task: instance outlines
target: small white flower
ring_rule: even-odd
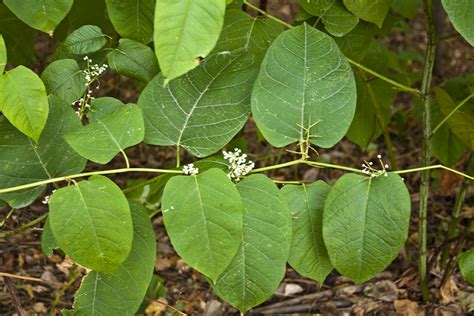
[[[190,164],[183,166],[183,173],[186,175],[191,175],[193,176],[198,174],[199,172],[199,168],[196,168],[193,163],[190,163]]]
[[[378,159],[381,159],[382,157],[379,153],[377,156]]]
[[[229,163],[228,167],[229,171],[227,175],[231,180],[239,181],[241,177],[251,172],[251,171],[255,166],[254,162],[250,161],[251,160],[247,161],[247,154],[241,154],[242,152],[240,148],[234,148],[234,152],[228,151],[230,152],[224,151],[222,152],[224,157]]]

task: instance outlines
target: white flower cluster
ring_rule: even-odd
[[[42,201],[42,204],[49,204],[49,202],[50,196],[48,195],[47,197],[46,195]],[[51,194],[52,194],[57,191],[54,189]]]
[[[227,175],[230,179],[234,179],[235,181],[239,181],[241,177],[249,173],[255,166],[254,162],[247,160],[247,154],[242,154],[241,149],[235,147],[234,152],[228,151],[230,152],[223,151],[224,158],[229,162],[229,167],[228,165],[229,172]]]
[[[386,177],[388,176],[387,168],[388,169],[389,169],[389,165],[388,164],[384,164],[382,160],[382,157],[379,153],[377,156],[381,169],[378,169],[373,166],[373,162],[370,162],[364,161],[364,164],[362,164],[363,169],[362,170],[364,173],[372,177],[377,177],[382,175]]]
[[[103,64],[99,66],[98,64],[92,64],[92,59],[87,56],[86,55],[83,59],[85,62],[86,60],[88,65],[87,69],[83,70],[84,77],[86,80],[85,86],[89,86],[92,82],[104,72],[107,70],[108,66],[107,64]]]
[[[190,163],[190,164],[183,166],[183,173],[186,175],[191,175],[193,176],[198,174],[199,172],[199,168],[195,167],[193,163]]]

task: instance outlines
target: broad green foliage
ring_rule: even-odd
[[[182,75],[199,65],[199,58],[204,58],[211,52],[216,43],[223,25],[226,2],[222,0],[157,0],[156,5],[154,25],[154,40],[155,50],[163,76],[166,83],[170,80]]]
[[[268,299],[277,289],[285,273],[287,260],[291,241],[291,217],[287,206],[280,197],[278,189],[270,179],[263,175],[253,175],[236,184],[244,206],[243,221],[243,232],[239,249],[230,264],[222,274],[213,288],[219,296],[232,305],[244,312]]]
[[[72,7],[73,0],[20,0],[22,1],[14,0],[3,0],[4,4],[21,20],[33,28],[48,33],[52,34],[57,25],[62,21]]]
[[[252,53],[255,57],[258,64],[262,61],[266,50],[274,39],[283,31],[283,27],[279,24],[271,20],[261,16],[253,17],[239,10],[233,9],[228,9],[224,19],[224,25],[219,39],[213,52],[224,52],[229,51],[231,52],[244,49]]]
[[[86,161],[72,150],[63,138],[65,134],[79,127],[80,123],[73,111],[57,97],[51,96],[49,100],[51,111],[47,123],[37,144],[16,129],[4,118],[0,118],[0,162],[0,189],[30,183],[41,180],[78,173],[84,169]],[[33,189],[3,194],[0,197],[15,208],[25,207],[34,201],[41,192],[43,187],[38,187]]]
[[[455,28],[466,40],[471,46],[474,46],[474,28],[473,24],[474,18],[474,2],[471,0],[442,0],[443,7],[447,13],[450,20]]]
[[[30,64],[35,58],[35,53],[33,47],[33,41],[36,36],[36,32],[26,25],[11,12],[4,4],[0,2],[0,33],[4,38],[6,44],[8,55],[8,62],[12,64]],[[21,37],[17,35],[21,33]]]
[[[86,89],[85,83],[87,83],[82,72],[77,62],[71,59],[62,59],[53,62],[44,70],[41,76],[47,91],[50,94],[56,95],[67,103],[70,104],[82,97]]]
[[[256,74],[255,63],[253,56],[244,52],[233,52],[229,54],[217,53],[206,59],[198,68],[175,80],[165,87],[163,87],[164,78],[161,74],[154,78],[148,85],[140,96],[138,103],[142,108],[145,120],[146,133],[145,138],[146,143],[158,145],[174,145],[181,146],[195,156],[202,157],[215,153],[230,141],[241,129],[250,114],[250,102],[249,97]]]
[[[68,133],[65,137],[70,146],[82,156],[95,162],[104,164],[110,162],[117,154],[125,149],[141,142],[144,136],[144,128],[143,117],[140,109],[135,104],[129,104],[121,107],[104,116],[100,117],[95,116],[95,120],[91,120],[90,124]],[[106,104],[101,105],[106,107]]]
[[[154,76],[158,74],[159,70],[158,64],[154,53],[151,48],[138,42],[127,39],[120,39],[118,47],[107,55],[108,62],[111,68],[119,73],[129,77],[146,83],[152,80]]]
[[[353,73],[343,54],[339,50],[335,42],[327,35],[305,24],[280,34],[268,50],[262,65],[252,93],[252,113],[257,125],[264,136],[273,146],[280,147],[299,141],[305,140],[308,135],[311,143],[324,148],[332,147],[346,134],[354,115],[356,104],[356,89]]]
[[[461,255],[459,259],[459,265],[461,272],[464,277],[469,283],[474,284],[474,248],[466,252]]]
[[[384,20],[390,8],[392,0],[343,0],[344,4],[348,10],[352,12],[356,16],[363,20],[374,23],[380,28],[381,28]]]
[[[49,219],[47,219],[43,227],[43,230],[41,236],[41,247],[42,251],[46,256],[50,256],[53,255],[53,250],[57,248],[58,248],[57,242],[56,241],[51,230],[50,224],[49,223]]]
[[[331,187],[323,181],[318,181],[309,185],[286,185],[281,190],[290,208],[292,216],[293,235],[288,263],[301,275],[315,280],[322,284],[327,276],[333,268],[327,253],[323,240],[322,229],[323,211],[324,203]]]
[[[7,52],[4,39],[1,33],[0,36],[0,75],[2,75],[4,71],[7,60]]]
[[[223,171],[216,169],[211,169],[196,176],[177,176],[170,179],[164,190],[162,201],[162,210],[164,223],[168,234],[173,245],[178,254],[192,267],[207,276],[212,282],[216,282],[219,277],[232,261],[234,256],[237,252],[241,241],[243,230],[242,216],[244,209],[238,191]]]
[[[343,36],[355,28],[358,23],[358,18],[346,9],[341,0],[300,0],[300,5],[309,13],[320,18],[322,21],[326,29],[330,34],[338,37]]]
[[[411,18],[415,17],[416,14],[418,9],[421,5],[422,0],[392,0],[391,8],[401,14],[403,17],[407,18]]]
[[[117,268],[128,256],[132,247],[133,229],[130,208],[126,199],[119,187],[106,177],[100,176],[92,176],[91,178],[57,190],[51,197],[49,201],[49,222],[55,239],[62,250],[73,260],[81,265],[94,270],[103,271],[111,271]]]
[[[468,146],[472,149],[474,149],[474,107],[472,101],[466,104],[455,112],[447,121],[448,125],[454,134]],[[442,113],[446,116],[449,114],[455,109],[456,105],[448,93],[444,90],[440,88],[435,88],[435,95],[438,102],[440,106]]]
[[[74,315],[135,315],[135,313],[140,306],[153,274],[156,254],[156,248],[155,235],[151,223],[143,206],[135,202],[130,202],[130,206],[134,232],[133,241],[130,253],[125,261],[118,266],[114,271],[106,272],[91,271],[84,279],[76,295],[74,305]]]
[[[101,49],[106,43],[106,39],[104,35],[99,27],[94,25],[85,25],[70,33],[63,43],[64,47],[71,53],[81,55],[95,52]]]
[[[49,111],[48,101],[45,86],[39,77],[31,70],[23,66],[19,66],[7,72],[0,77],[0,110],[5,116],[17,129],[37,142],[46,123]]]
[[[127,38],[146,44],[151,41],[153,33],[153,15],[155,3],[155,0],[106,0],[108,14],[114,27],[121,36]]]
[[[337,271],[350,278],[357,283],[361,283],[385,269],[396,257],[407,239],[410,216],[410,197],[406,187],[401,177],[395,174],[388,174],[388,176],[369,177],[353,174],[346,174],[339,179],[330,191],[324,206],[323,223],[323,237],[331,262]]]

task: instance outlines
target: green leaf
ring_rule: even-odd
[[[175,145],[183,147],[195,156],[202,157],[215,153],[230,141],[244,125],[250,113],[250,94],[256,73],[254,57],[243,52],[227,54],[215,54],[203,61],[200,67],[171,82],[167,87],[163,87],[164,78],[160,74],[149,83],[140,96],[138,103],[143,109],[146,130],[145,143],[157,145]]]
[[[307,130],[310,126],[310,142],[325,149],[334,145],[346,134],[354,115],[356,104],[356,88],[353,73],[345,57],[339,50],[336,44],[331,37],[305,24],[280,34],[268,50],[261,67],[260,73],[255,83],[252,95],[252,113],[259,129],[267,140],[274,146],[282,147],[295,142],[306,139]]]
[[[473,25],[474,17],[474,2],[471,0],[442,0],[443,6],[450,20],[454,27],[466,40],[471,46],[474,46],[474,29]]]
[[[94,99],[91,103],[91,111],[87,115],[89,119],[89,122],[97,121],[102,118],[109,114],[114,112],[125,106],[121,101],[112,97],[100,97]]]
[[[461,273],[468,282],[474,285],[474,248],[473,248],[468,251],[462,254],[459,259],[459,265],[461,272]]]
[[[81,172],[85,168],[86,160],[79,156],[63,139],[63,135],[81,125],[76,115],[63,101],[52,95],[49,99],[51,109],[51,113],[38,144],[34,144],[32,140],[17,130],[4,118],[0,118],[0,162],[0,188],[6,188]],[[16,208],[24,207],[32,203],[42,191],[44,186],[32,189],[19,191],[0,195],[1,199],[5,200],[11,207]]]
[[[333,268],[323,241],[322,229],[323,211],[324,203],[331,187],[323,181],[318,181],[309,185],[287,185],[283,187],[281,191],[289,206],[292,215],[293,235],[288,263],[301,275],[315,280],[322,284],[327,276]]]
[[[47,218],[45,223],[43,227],[43,230],[41,236],[41,248],[44,255],[48,256],[52,256],[53,254],[53,250],[59,248],[59,247],[53,235],[49,222],[49,218]]]
[[[184,74],[196,67],[199,63],[198,58],[204,58],[211,52],[217,41],[223,25],[226,4],[225,0],[183,0],[179,1],[171,0],[158,0],[156,4],[154,28],[154,40],[155,50],[163,76],[166,82]]]
[[[49,220],[54,237],[62,250],[77,263],[91,269],[101,271],[110,271],[118,267],[128,257],[132,245],[133,233],[133,228],[129,205],[124,195],[118,186],[104,176],[92,176],[88,181],[84,180],[70,186],[59,189],[52,195],[49,201]]]
[[[243,222],[243,233],[239,249],[231,262],[213,287],[217,295],[238,309],[243,313],[268,299],[277,289],[286,271],[286,261],[290,250],[291,234],[291,217],[287,206],[280,198],[278,189],[272,180],[263,175],[251,175],[236,185],[244,205]]]
[[[2,75],[4,71],[6,65],[7,59],[7,52],[4,39],[1,33],[0,35],[0,75]]]
[[[336,37],[334,39],[343,53],[346,57],[354,60],[361,63],[365,56],[372,51],[372,48],[376,31],[376,26],[365,22],[360,22],[352,31],[345,35],[341,37]]]
[[[101,49],[106,43],[106,39],[104,35],[99,27],[94,25],[84,25],[71,33],[65,40],[63,44],[70,53],[77,54],[86,54],[95,52]]]
[[[34,41],[38,32],[32,29],[20,20],[0,1],[0,31],[5,40],[8,56],[8,62],[11,64],[20,64],[29,65],[35,60]],[[21,37],[17,35],[21,33]]]
[[[471,102],[468,102],[454,113],[447,121],[449,127],[456,136],[472,149],[474,149],[474,108],[471,98]],[[456,105],[453,100],[447,92],[441,88],[435,88],[435,96],[438,103],[444,116],[448,115],[455,109]]]
[[[39,77],[31,70],[23,66],[19,66],[7,72],[0,77],[0,109],[8,120],[19,130],[26,135],[30,137],[37,143],[48,118],[49,109],[47,96],[45,86]]]
[[[228,9],[224,19],[224,25],[218,41],[213,51],[216,52],[230,52],[242,49],[249,51],[254,55],[258,64],[260,64],[264,56],[265,52],[275,38],[283,31],[283,27],[276,22],[263,16],[253,17],[243,11],[235,9]]]
[[[323,235],[330,259],[335,269],[343,275],[352,279],[357,284],[364,282],[387,267],[396,257],[407,239],[410,216],[410,196],[402,178],[395,174],[389,172],[388,177],[369,177],[353,174],[346,174],[339,179],[330,191],[324,206],[323,223]]]
[[[119,73],[129,77],[146,83],[152,80],[155,75],[158,74],[159,70],[158,64],[154,53],[151,48],[138,42],[127,39],[120,39],[118,47],[107,55],[110,67]]]
[[[356,16],[361,19],[376,24],[380,29],[390,8],[392,0],[343,0],[344,4],[348,10],[352,12]]]
[[[165,187],[162,199],[162,209],[164,224],[174,248],[187,264],[205,275],[214,283],[218,278],[231,262],[239,247],[242,236],[242,221],[243,205],[238,192],[236,188],[223,171],[216,169],[211,169],[196,176],[176,176],[170,179]]]
[[[145,209],[139,204],[135,202],[129,202],[130,204],[133,226],[133,241],[130,253],[125,261],[118,266],[114,271],[106,272],[91,271],[84,279],[78,291],[75,296],[74,311],[74,315],[134,315],[140,306],[144,297],[153,274],[156,254],[156,244],[154,231]]]
[[[350,140],[358,145],[364,150],[371,142],[382,134],[383,129],[386,129],[391,117],[391,109],[393,101],[397,93],[390,84],[378,79],[368,81],[359,75],[356,75],[357,93],[357,106],[354,118],[346,136]]]
[[[22,1],[14,0],[3,0],[4,4],[21,20],[33,28],[51,34],[59,23],[63,20],[72,7],[73,0],[20,0]]]
[[[146,44],[151,41],[153,33],[153,14],[155,6],[155,0],[106,0],[107,12],[114,27],[121,36],[127,38]]]
[[[82,71],[76,61],[71,59],[63,59],[52,62],[43,72],[41,76],[48,93],[58,96],[69,104],[80,99],[83,95],[86,88],[85,84],[87,83]]]
[[[421,0],[393,0],[391,5],[392,9],[399,13],[404,17],[410,19],[414,18],[416,14],[418,9],[421,5]]]
[[[143,117],[140,109],[135,104],[128,104],[102,117],[98,118],[87,125],[69,133],[64,137],[72,148],[82,156],[97,163],[105,164],[111,161],[117,154],[125,149],[141,142],[144,136],[144,128]]]
[[[345,8],[341,0],[300,0],[300,4],[304,9],[304,10],[313,15],[320,17],[326,29],[331,35],[339,37],[348,33],[355,28],[358,23],[358,18]]]

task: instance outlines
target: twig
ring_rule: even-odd
[[[15,289],[12,285],[9,278],[8,277],[4,277],[4,281],[9,292],[11,296],[13,303],[18,314],[18,315],[22,316],[26,315],[20,303],[16,294],[16,290]]]
[[[3,272],[0,272],[0,277],[14,278],[19,279],[36,282],[39,282],[54,285],[62,287],[67,287],[68,285],[58,282],[46,280],[41,278],[36,278],[34,277],[17,275]]]

